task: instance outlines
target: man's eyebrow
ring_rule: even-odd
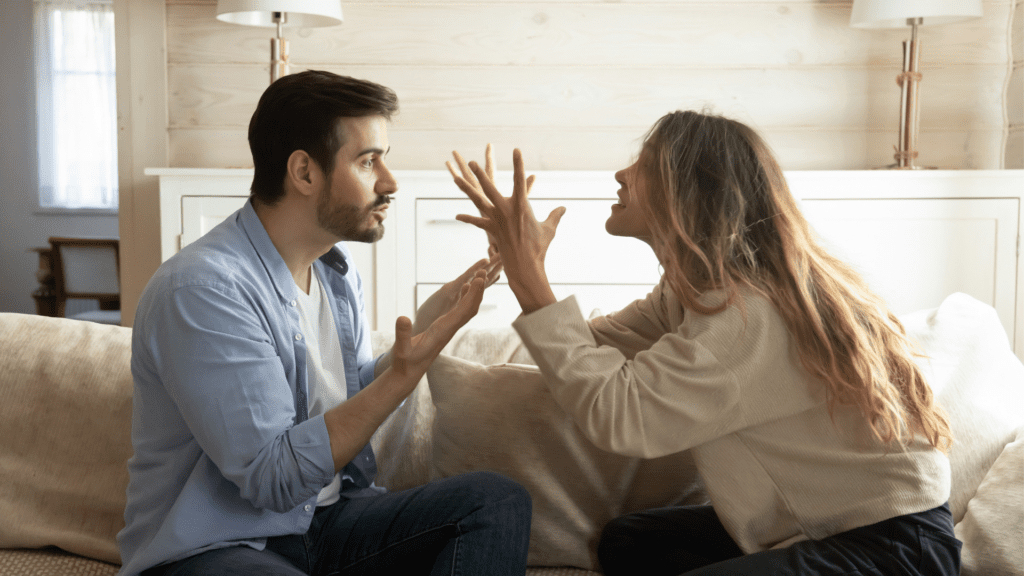
[[[390,150],[390,145],[389,148],[386,150],[379,148],[368,148],[361,151],[356,157],[360,157],[369,153],[376,153],[385,157]]]

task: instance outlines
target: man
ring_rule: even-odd
[[[279,79],[265,91],[250,122],[249,139],[255,168],[251,199],[241,210],[161,266],[140,298],[133,334],[132,374],[134,379],[133,446],[124,529],[118,537],[124,564],[120,574],[173,576],[217,574],[523,574],[530,526],[530,497],[521,486],[495,474],[481,473],[452,478],[392,494],[372,484],[376,469],[369,439],[386,417],[402,402],[455,331],[476,313],[485,285],[495,279],[500,264],[483,259],[418,311],[416,328],[404,317],[396,323],[396,342],[390,354],[372,359],[360,279],[341,240],[372,242],[381,238],[387,205],[399,186],[385,164],[388,147],[387,122],[397,109],[397,97],[385,86],[311,70]]]

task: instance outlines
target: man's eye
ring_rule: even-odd
[[[372,158],[368,158],[363,161],[363,166],[368,168],[373,166],[373,160]]]

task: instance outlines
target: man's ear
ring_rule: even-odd
[[[286,182],[288,186],[293,188],[301,194],[307,196],[317,194],[322,186],[322,172],[318,164],[304,150],[295,150],[290,155],[287,162]]]

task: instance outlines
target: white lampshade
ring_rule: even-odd
[[[217,0],[217,18],[222,21],[236,24],[266,27],[276,27],[277,23],[273,18],[273,12],[287,13],[287,20],[283,23],[283,27],[321,27],[337,25],[343,23],[341,0]]]
[[[860,28],[899,28],[909,26],[907,19],[923,18],[922,25],[939,25],[982,17],[982,0],[854,0],[851,16],[850,26]]]

